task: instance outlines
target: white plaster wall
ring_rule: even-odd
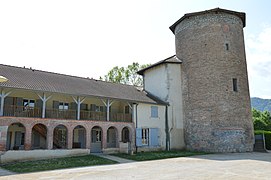
[[[159,144],[164,150],[166,146],[166,142],[165,123],[165,106],[161,105],[147,104],[140,103],[137,107],[137,128],[158,128],[159,130],[159,136],[158,138]],[[151,106],[157,106],[158,108],[158,117],[156,118],[152,118],[151,115]]]
[[[144,86],[145,90],[162,99],[163,100],[167,100],[168,96],[167,77],[167,75],[165,65],[159,65],[157,66],[152,68],[144,72]]]
[[[162,64],[148,70],[144,74],[144,84],[145,90],[165,101],[169,103],[168,112],[168,118],[170,137],[170,148],[175,149],[181,149],[185,148],[184,138],[183,111],[182,95],[181,74],[181,64],[174,64],[168,63],[166,64]]]

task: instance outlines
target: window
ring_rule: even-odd
[[[106,107],[102,106],[95,106],[96,108],[96,110],[94,111],[99,112],[105,112]]]
[[[156,106],[151,106],[151,117],[153,118],[157,118],[158,116],[158,107]]]
[[[148,145],[149,143],[149,129],[147,128],[143,128],[142,131],[142,145]]]
[[[32,108],[34,108],[35,104],[35,100],[23,99],[23,105],[25,109]]]
[[[101,142],[102,138],[102,133],[101,135],[102,131],[99,129],[95,129],[97,130],[92,130],[92,143]]]
[[[233,78],[233,91],[236,92],[238,91],[237,80],[237,78]]]
[[[69,104],[68,103],[60,102],[59,103],[59,110],[68,110]]]
[[[225,45],[226,47],[227,52],[229,49],[229,44],[227,42]]]

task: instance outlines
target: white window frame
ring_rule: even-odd
[[[59,102],[59,110],[68,110],[69,108],[69,103],[61,102]]]
[[[145,145],[149,145],[149,128],[142,128],[141,132],[142,134],[142,145],[144,146]]]
[[[32,110],[35,106],[35,100],[31,99],[23,99],[23,105],[25,109],[31,108]]]

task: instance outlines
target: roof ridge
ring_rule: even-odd
[[[165,63],[182,63],[182,62],[176,55],[176,54],[173,55],[165,59],[159,61],[155,63],[150,65],[150,66],[144,68],[136,72],[140,75],[143,75],[143,72],[151,68],[159,65]],[[169,62],[168,60],[172,59],[173,58],[175,57],[176,57],[175,59],[179,62]]]

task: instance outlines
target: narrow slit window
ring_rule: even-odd
[[[237,78],[233,78],[233,91],[236,92],[238,91]]]
[[[229,44],[227,42],[225,45],[226,47],[227,52],[229,49]]]

